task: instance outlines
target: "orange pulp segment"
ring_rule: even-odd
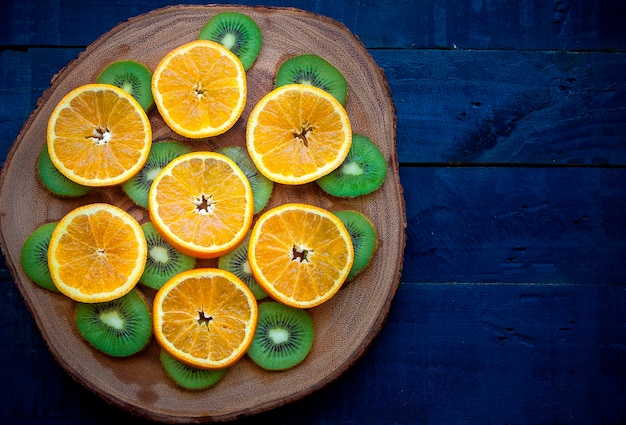
[[[50,158],[57,169],[70,180],[85,186],[110,186],[119,184],[129,179],[141,169],[148,157],[152,140],[152,130],[147,114],[133,96],[116,86],[104,84],[87,84],[72,90],[57,104],[50,117],[47,129],[47,141]]]
[[[222,134],[232,127],[241,115],[245,106],[247,93],[246,74],[240,60],[229,50],[220,44],[209,40],[195,40],[174,49],[167,54],[157,66],[153,74],[152,83],[153,96],[157,107],[166,124],[177,133],[189,138],[203,138]]]
[[[246,133],[247,147],[251,157],[262,174],[276,182],[286,184],[303,184],[317,179],[331,172],[344,161],[350,148],[352,137],[351,125],[346,110],[331,94],[314,86],[301,84],[289,84],[273,90],[264,96],[254,107],[248,119]]]
[[[209,369],[219,369],[229,367],[245,354],[254,336],[258,315],[258,308],[254,296],[248,287],[232,273],[224,270],[212,268],[199,268],[182,272],[170,279],[156,294],[153,305],[153,322],[154,334],[160,346],[176,359],[193,367]]]
[[[276,300],[293,307],[308,308],[316,306],[330,299],[340,288],[347,277],[354,259],[354,250],[348,231],[336,216],[323,208],[305,204],[294,203],[277,206],[263,214],[254,225],[250,237],[248,257],[250,267],[259,284]]]
[[[235,248],[246,235],[251,225],[254,207],[252,191],[249,181],[243,171],[231,159],[219,153],[198,151],[189,153],[176,158],[163,168],[155,178],[151,186],[148,203],[151,220],[157,229],[168,242],[183,253],[199,258],[212,258],[217,257]]]
[[[60,292],[77,301],[86,303],[103,302],[118,298],[129,292],[137,283],[143,272],[147,256],[147,244],[140,225],[130,214],[118,207],[105,203],[95,203],[76,208],[68,213],[60,220],[51,237],[48,250],[48,262],[53,282]]]

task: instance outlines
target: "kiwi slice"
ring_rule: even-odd
[[[333,65],[318,55],[312,54],[304,54],[287,59],[281,64],[276,76],[275,87],[279,87],[285,85],[294,83],[311,85],[317,87],[326,91],[333,95],[342,105],[345,104],[347,93],[347,83],[345,78],[341,72]]]
[[[129,93],[134,97],[146,112],[153,106],[154,102],[151,85],[152,75],[151,71],[144,65],[136,61],[130,60],[121,60],[109,64],[98,77],[96,81],[98,83],[115,85]]]
[[[196,260],[194,257],[184,254],[177,250],[160,235],[151,221],[141,224],[148,246],[148,254],[144,271],[139,282],[153,289],[159,289],[172,277],[180,272],[194,268]]]
[[[259,303],[257,327],[253,341],[247,352],[248,356],[259,366],[268,370],[283,370],[293,367],[305,359],[312,347],[314,336],[314,329],[312,319],[307,311],[282,304],[274,301]]]
[[[269,296],[268,295],[257,282],[253,275],[248,262],[248,249],[250,237],[250,231],[236,248],[228,253],[223,255],[218,258],[218,268],[232,272],[248,286],[257,300],[261,300]]]
[[[48,248],[51,236],[58,223],[59,222],[50,222],[42,225],[33,231],[26,240],[22,248],[21,255],[21,263],[24,271],[31,280],[38,285],[46,289],[57,292],[59,292],[51,277],[48,265]]]
[[[160,355],[160,359],[162,366],[170,378],[178,385],[183,388],[191,390],[201,390],[209,388],[221,380],[228,369],[211,369],[213,370],[195,368],[181,362],[169,355],[165,350],[161,350]]]
[[[148,209],[148,196],[151,184],[158,173],[171,161],[177,157],[187,153],[192,152],[190,148],[182,143],[170,140],[153,143],[148,157],[145,164],[140,171],[128,180],[122,183],[122,189],[136,204],[144,208]]]
[[[384,156],[378,147],[368,137],[355,134],[352,138],[352,144],[345,160],[340,166],[328,174],[316,180],[317,184],[327,193],[334,196],[351,198],[371,193],[378,189],[384,181],[387,173],[387,163]]]
[[[144,299],[137,290],[133,289],[124,296],[107,302],[91,303],[77,303],[75,311],[75,320],[78,329],[83,338],[95,348],[111,356],[118,357],[126,357],[139,352],[148,344],[152,336],[152,320],[150,311]]]
[[[218,42],[235,54],[240,60],[245,70],[249,69],[255,61],[259,54],[262,43],[262,35],[260,29],[255,21],[247,15],[236,12],[221,12],[212,17],[200,31],[198,38]]]
[[[228,157],[235,162],[244,173],[248,179],[251,185],[253,193],[254,210],[254,214],[258,213],[267,205],[272,193],[274,183],[262,174],[261,174],[249,155],[247,149],[237,146],[226,146],[216,151]]]
[[[39,156],[37,168],[39,179],[49,192],[57,196],[67,198],[73,198],[82,196],[91,191],[90,187],[81,185],[69,179],[58,170],[53,163],[50,158],[47,144],[44,144]]]
[[[350,280],[365,268],[369,264],[374,253],[378,246],[378,237],[376,229],[372,222],[360,212],[349,210],[333,212],[341,221],[349,232],[354,249],[354,259],[352,267],[346,280]]]

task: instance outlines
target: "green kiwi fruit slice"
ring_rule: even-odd
[[[311,85],[317,87],[326,91],[333,95],[343,106],[347,96],[347,83],[345,78],[341,72],[333,65],[318,55],[312,54],[304,54],[287,59],[281,64],[276,76],[275,87],[279,87],[285,85],[294,83]]]
[[[354,259],[352,267],[347,278],[348,282],[350,280],[365,268],[370,262],[372,257],[378,246],[378,237],[376,229],[372,222],[360,212],[349,210],[333,212],[341,221],[349,232],[354,249]]]
[[[262,43],[262,35],[260,29],[255,21],[250,17],[244,14],[236,12],[221,12],[212,17],[200,31],[198,38],[218,42],[227,48],[239,58],[245,70],[247,70],[252,66],[259,54]]]
[[[213,370],[195,368],[185,364],[175,359],[164,350],[160,351],[160,361],[168,376],[178,385],[183,388],[190,390],[203,390],[208,388],[220,381],[228,369],[211,369]]]
[[[340,166],[328,174],[315,181],[324,191],[333,196],[351,198],[371,193],[378,189],[384,182],[387,172],[387,163],[383,154],[379,148],[368,137],[355,134],[352,138],[352,144],[345,160]]]
[[[128,180],[122,183],[122,189],[136,204],[144,208],[148,209],[148,196],[151,184],[158,173],[172,160],[181,155],[191,152],[191,148],[179,142],[171,140],[156,142],[152,144],[150,152],[146,162],[140,171]]]
[[[77,303],[75,311],[75,321],[78,329],[83,338],[95,348],[111,356],[118,357],[126,357],[137,353],[146,347],[152,336],[152,320],[150,311],[144,299],[137,290],[133,289],[124,296],[107,302],[89,303]]]
[[[54,195],[65,198],[73,198],[82,196],[91,191],[90,187],[81,185],[69,179],[58,170],[50,159],[47,144],[44,144],[39,156],[37,168],[39,179],[47,190]]]
[[[223,255],[218,258],[218,268],[232,272],[248,286],[257,300],[261,300],[269,296],[268,295],[257,282],[253,275],[248,262],[248,249],[250,237],[250,231],[238,246],[233,250]]]
[[[292,367],[303,361],[311,350],[314,338],[314,329],[312,319],[307,311],[282,304],[274,301],[259,303],[257,328],[253,340],[247,352],[248,356],[258,365],[264,369],[271,370],[284,370]]]
[[[151,85],[152,77],[151,71],[144,65],[136,61],[130,60],[121,60],[109,64],[98,77],[96,81],[97,83],[114,85],[124,90],[132,95],[138,102],[146,112],[153,106],[154,102]]]
[[[153,289],[159,289],[173,276],[183,271],[191,269],[195,267],[196,259],[180,252],[170,245],[157,231],[152,222],[146,222],[141,225],[147,242],[148,248],[148,254],[143,274],[140,278],[139,282]]]
[[[228,157],[235,162],[244,173],[250,182],[253,193],[254,210],[254,214],[258,214],[267,204],[272,194],[274,183],[262,174],[261,174],[249,155],[247,149],[239,146],[225,146],[216,151]]]
[[[58,223],[59,222],[50,222],[42,225],[33,231],[26,240],[22,248],[21,255],[21,262],[23,269],[26,274],[33,282],[42,287],[52,291],[58,292],[57,286],[55,286],[51,277],[48,265],[48,248],[51,236]]]

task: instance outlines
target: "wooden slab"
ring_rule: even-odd
[[[405,212],[395,146],[395,110],[384,75],[358,39],[339,22],[300,10],[259,7],[179,6],[156,10],[121,23],[92,44],[53,79],[52,86],[44,94],[13,145],[2,170],[0,190],[0,224],[2,249],[17,286],[25,300],[43,337],[55,358],[71,376],[112,404],[149,419],[170,422],[221,421],[254,414],[301,398],[328,384],[348,369],[363,353],[382,326],[399,283],[405,242]],[[188,141],[172,134],[154,108],[149,114],[155,140],[170,138],[180,140],[197,150],[210,150],[230,144],[245,145],[245,118],[258,100],[271,89],[277,68],[288,57],[303,53],[317,53],[333,63],[347,78],[349,93],[346,108],[352,122],[354,132],[367,135],[381,147],[390,169],[384,186],[372,195],[351,200],[340,200],[327,196],[314,184],[294,188],[278,185],[268,207],[288,201],[306,202],[334,210],[351,208],[361,211],[373,221],[379,232],[380,246],[370,267],[354,281],[350,282],[329,302],[310,310],[316,330],[316,342],[306,361],[290,371],[275,373],[262,371],[246,358],[237,363],[215,387],[199,393],[180,390],[167,378],[158,361],[159,346],[154,341],[144,352],[131,358],[119,359],[110,358],[89,347],[79,336],[73,322],[74,303],[62,295],[46,291],[29,281],[20,266],[19,255],[25,239],[40,224],[59,219],[75,206],[97,201],[109,202],[126,209],[141,222],[148,220],[147,211],[133,205],[119,188],[96,190],[85,198],[69,201],[50,196],[36,179],[36,158],[46,138],[45,132],[49,115],[59,100],[74,87],[94,81],[101,70],[113,60],[130,59],[141,61],[152,69],[169,50],[194,39],[211,16],[226,10],[237,10],[250,15],[257,21],[264,36],[264,43],[258,60],[248,72],[248,103],[241,120],[225,135],[208,140]],[[216,265],[216,260],[200,262],[205,266]]]

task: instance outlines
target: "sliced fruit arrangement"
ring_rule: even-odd
[[[244,173],[250,182],[253,193],[254,205],[254,214],[258,214],[267,204],[271,196],[273,190],[274,182],[261,174],[256,166],[251,159],[246,149],[239,146],[226,146],[215,151],[228,157],[234,161]]]
[[[315,330],[309,310],[331,299],[347,281],[352,280],[370,264],[378,246],[377,229],[363,213],[355,210],[333,211],[298,201],[269,206],[276,185],[317,185],[328,195],[350,199],[375,192],[386,179],[387,165],[384,155],[370,138],[354,133],[346,108],[348,84],[339,70],[317,54],[301,54],[285,60],[278,69],[273,88],[252,108],[246,122],[245,146],[217,146],[215,153],[192,148],[196,139],[218,136],[229,130],[242,116],[247,100],[247,73],[261,52],[262,36],[256,21],[241,13],[225,12],[213,16],[198,34],[198,39],[178,47],[161,58],[154,72],[133,59],[113,62],[100,73],[95,83],[76,87],[60,101],[50,116],[46,143],[41,150],[37,166],[40,181],[50,193],[61,198],[75,198],[117,186],[137,206],[148,210],[149,219],[140,224],[128,211],[102,201],[72,209],[58,220],[39,226],[25,241],[20,258],[25,273],[35,284],[74,300],[77,332],[97,351],[115,357],[131,356],[143,350],[153,337],[160,346],[159,362],[172,383],[184,389],[201,390],[215,385],[237,361],[245,356],[261,368],[273,371],[290,369],[303,362],[313,347]],[[182,142],[171,139],[153,142],[148,112],[161,118]],[[214,260],[214,268],[197,260]]]
[[[317,183],[324,191],[333,196],[350,198],[365,195],[373,192],[379,188],[383,183],[385,179],[387,171],[387,164],[384,156],[378,147],[368,137],[355,134],[352,138],[352,144],[347,156],[340,166],[326,175],[318,179]]]
[[[312,54],[302,54],[288,59],[282,63],[277,73],[275,83],[275,87],[280,87],[284,85],[296,83],[310,85],[317,87],[330,93],[343,105],[345,105],[347,94],[347,83],[342,73],[330,63],[318,55]]]
[[[151,125],[145,111],[129,93],[117,87],[107,84],[85,84],[71,91],[57,105],[50,116],[47,132],[47,147],[50,158],[55,167],[70,180],[85,186],[111,186],[123,183],[139,171],[147,159],[152,141]]]
[[[48,248],[52,234],[58,223],[59,222],[50,222],[40,226],[30,234],[23,245],[21,253],[21,264],[26,274],[33,282],[42,287],[52,291],[59,292],[52,279],[48,265]]]
[[[249,69],[255,61],[259,54],[262,44],[262,34],[256,22],[251,18],[244,14],[236,12],[221,12],[212,17],[202,29],[198,35],[198,39],[212,40],[221,44],[234,53],[241,61],[245,70]]]
[[[216,42],[208,40],[195,40],[170,51],[157,66],[153,74],[152,83],[152,91],[156,105],[163,119],[172,130],[181,135],[192,139],[212,137],[223,133],[230,129],[240,117],[246,104],[247,92],[246,74],[240,59],[224,46]]]
[[[354,248],[354,260],[349,274],[346,280],[351,280],[359,273],[368,266],[378,246],[378,237],[376,229],[372,222],[364,215],[358,211],[348,210],[334,211],[334,213],[342,222],[348,231]]]
[[[175,158],[155,177],[149,193],[149,211],[152,222],[167,241],[177,249],[185,254],[201,258],[215,258],[233,249],[246,236],[252,221],[254,207],[252,191],[249,181],[234,161],[224,155],[213,152],[194,152]]]
[[[245,284],[230,272],[214,268],[197,268],[179,274],[169,281],[157,292],[153,304],[153,326],[156,339],[164,350],[177,360],[193,367],[205,369],[223,369],[229,367],[245,354],[254,336],[258,317],[258,306],[253,294]]]
[[[251,231],[248,255],[251,269],[256,279],[266,292],[275,299],[287,305],[299,308],[310,308],[321,304],[331,298],[340,288],[349,274],[354,258],[354,251],[349,233],[339,218],[323,208],[305,204],[292,203],[280,205],[262,214]]]
[[[204,390],[214,385],[221,380],[226,373],[228,369],[204,369],[193,367],[179,361],[162,349],[159,358],[162,365],[168,376],[179,386],[185,389],[192,390]]]
[[[291,368],[303,361],[312,349],[314,338],[314,327],[312,319],[306,310],[292,307],[276,302],[261,302],[258,311],[258,322],[254,338],[248,350],[249,357],[259,366],[268,370],[283,370]]]
[[[148,196],[151,184],[160,171],[175,158],[192,151],[189,147],[182,143],[171,140],[156,142],[152,144],[146,163],[138,173],[122,184],[122,188],[127,195],[138,205],[146,209],[148,208]]]
[[[59,291],[76,301],[88,303],[109,301],[124,295],[134,288],[144,271],[147,255],[147,244],[140,225],[130,214],[118,207],[104,203],[95,203],[79,207],[66,214],[58,223],[51,235],[48,250],[48,263],[52,279]]]
[[[339,166],[347,156],[352,140],[352,132],[349,117],[343,106],[329,93],[314,86],[299,84],[289,84],[275,89],[266,95],[255,105],[248,119],[246,134],[247,148],[252,159],[261,173],[274,182],[292,185],[303,184],[313,181],[329,173]]]
[[[90,343],[93,347],[111,356],[118,357],[127,357],[137,353],[144,349],[152,338],[152,332],[151,313],[146,301],[137,290],[133,290],[121,297],[109,301],[97,303],[77,303],[75,311],[75,319],[77,328],[84,339]]]
[[[233,250],[219,257],[218,262],[218,268],[232,272],[248,286],[257,300],[266,299],[268,295],[259,284],[256,280],[251,270],[248,258],[248,251],[250,236],[249,232],[242,242]]]
[[[196,258],[182,253],[169,244],[157,230],[151,222],[146,222],[141,225],[147,243],[148,253],[145,267],[139,282],[148,287],[155,289],[159,289],[170,279],[180,272],[192,269],[196,266]]]
[[[130,94],[137,100],[144,110],[148,111],[154,104],[154,101],[151,88],[152,73],[146,66],[136,61],[131,60],[115,61],[108,65],[98,77],[95,83],[108,84],[116,86],[124,90]]]

